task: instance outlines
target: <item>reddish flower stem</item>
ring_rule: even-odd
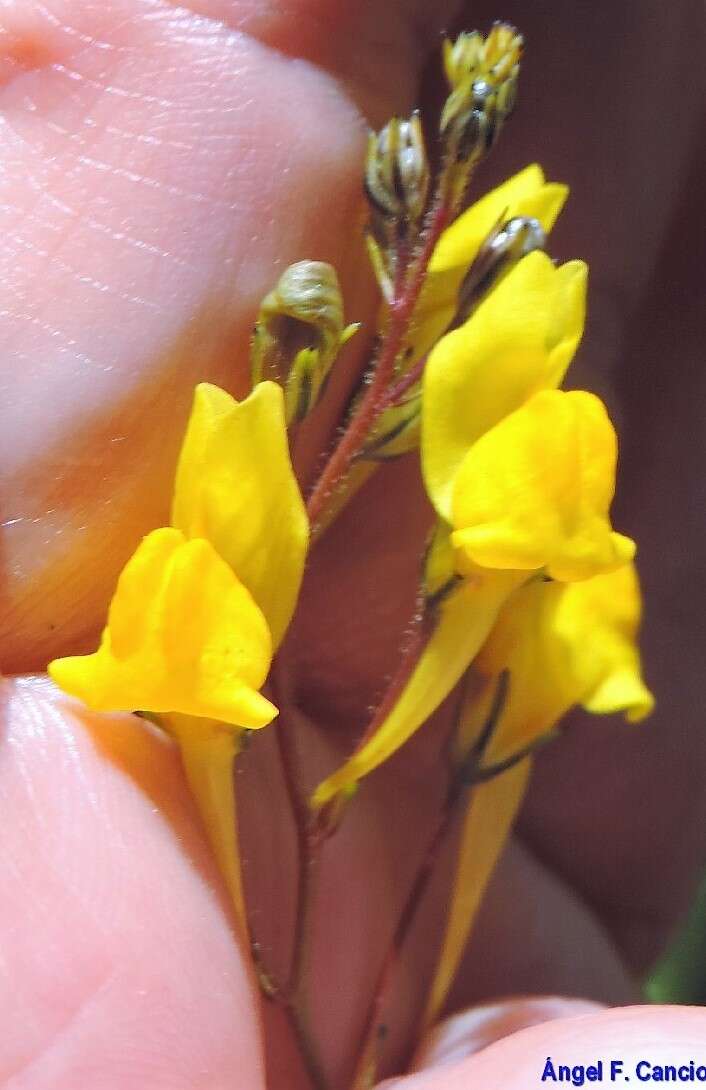
[[[290,962],[286,983],[281,985],[264,967],[257,945],[256,964],[262,992],[266,999],[280,1007],[286,1018],[296,1042],[313,1090],[327,1090],[328,1084],[309,1023],[306,992],[304,988],[315,877],[321,846],[313,832],[310,812],[301,785],[299,759],[292,721],[286,722],[286,711],[293,706],[290,679],[282,659],[278,657],[274,666],[272,681],[280,708],[280,718],[275,728],[283,780],[295,828],[298,861],[295,919]]]
[[[424,609],[424,605],[422,601],[412,623],[412,629],[407,643],[403,650],[399,664],[354,751],[358,752],[376,732],[393,707],[418,663],[422,652],[432,633],[435,621]]]
[[[392,978],[399,961],[400,954],[433,875],[440,849],[449,831],[456,812],[456,804],[465,786],[464,781],[457,777],[450,788],[437,824],[430,839],[405,901],[389,946],[377,977],[361,1040],[361,1063],[351,1090],[368,1090],[368,1078],[371,1066],[375,1062],[372,1052],[376,1040],[384,1028],[382,1017],[384,1005]]]
[[[310,524],[314,527],[320,518],[329,497],[346,474],[385,404],[385,393],[394,372],[395,364],[422,288],[428,265],[437,242],[448,221],[449,207],[445,201],[438,200],[430,212],[420,252],[413,261],[409,275],[397,277],[403,284],[396,292],[391,303],[388,327],[369,386],[356,412],[325,466],[308,499],[307,508]]]
[[[422,356],[404,375],[402,375],[398,382],[389,388],[385,395],[384,399],[383,408],[386,408],[397,403],[404,394],[422,377],[428,357],[428,353]]]
[[[281,766],[296,832],[298,863],[297,888],[297,901],[291,960],[286,991],[295,998],[301,993],[303,971],[305,964],[313,881],[318,860],[320,845],[311,832],[311,815],[299,783],[298,762],[291,730],[292,725],[285,722],[276,724],[277,737]]]

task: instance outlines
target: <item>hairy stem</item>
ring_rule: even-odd
[[[310,934],[310,921],[315,878],[322,842],[313,833],[310,811],[299,783],[296,752],[290,728],[284,724],[277,724],[277,738],[283,774],[296,831],[298,858],[298,881],[296,913],[287,991],[292,996],[300,998]]]
[[[278,662],[273,678],[281,709],[280,720],[275,727],[283,777],[296,833],[298,862],[297,875],[296,910],[291,957],[286,985],[282,987],[272,984],[271,978],[264,974],[265,996],[280,1005],[286,1016],[308,1074],[313,1090],[326,1090],[327,1083],[309,1024],[305,987],[306,971],[310,941],[311,919],[314,895],[314,881],[320,853],[320,840],[313,835],[311,816],[300,782],[299,760],[291,722],[287,723],[283,713],[292,704],[289,680],[283,662]]]
[[[377,977],[362,1036],[361,1058],[351,1090],[369,1090],[376,1078],[377,1058],[375,1054],[375,1043],[384,1036],[383,1011],[387,994],[400,954],[433,875],[440,849],[449,831],[456,813],[456,804],[466,785],[462,777],[456,777],[449,791],[436,826],[431,836],[406,898],[386,954]]]
[[[398,666],[362,735],[356,746],[355,752],[359,751],[375,733],[390,712],[412,674],[419,661],[421,654],[433,631],[435,620],[425,609],[424,603],[422,600],[412,622],[407,644],[404,646]]]
[[[385,337],[376,362],[370,383],[355,413],[325,466],[310,495],[307,506],[310,523],[314,526],[320,519],[330,495],[345,476],[386,403],[385,394],[389,384],[423,285],[428,265],[437,242],[448,221],[449,212],[448,204],[438,199],[430,211],[420,251],[411,264],[409,275],[400,277],[389,310],[389,319]]]
[[[404,903],[389,946],[377,977],[363,1033],[359,1064],[351,1090],[370,1090],[377,1076],[376,1044],[384,1035],[385,1027],[382,1017],[388,990],[403,947],[432,878],[440,851],[456,816],[458,803],[464,794],[484,778],[480,769],[485,750],[494,732],[507,696],[508,676],[501,676],[487,719],[476,743],[453,772],[437,823],[432,833]],[[464,686],[460,690],[460,700],[450,736],[451,740],[458,729],[460,711],[464,697]]]

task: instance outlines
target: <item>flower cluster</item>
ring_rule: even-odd
[[[457,685],[465,687],[455,737],[450,806],[467,795],[467,810],[447,928],[426,1014],[432,1019],[444,1001],[478,902],[525,790],[532,752],[573,705],[639,720],[653,707],[636,646],[641,604],[632,542],[609,522],[617,459],[616,435],[603,403],[590,392],[560,389],[584,327],[587,269],[579,260],[557,266],[545,252],[547,240],[568,194],[566,186],[546,180],[539,166],[530,165],[466,210],[459,211],[471,173],[493,145],[514,104],[522,42],[514,28],[499,25],[487,37],[464,35],[444,48],[449,94],[439,125],[440,164],[436,180],[429,169],[419,117],[395,119],[370,139],[364,174],[369,205],[368,246],[383,300],[376,346],[362,390],[346,408],[341,435],[305,505],[290,462],[288,433],[325,395],[328,375],[355,326],[345,326],[338,282],[331,266],[303,261],[288,269],[259,309],[252,346],[253,391],[241,403],[213,385],[198,385],[176,472],[171,526],[155,530],[141,542],[120,577],[99,648],[93,655],[60,659],[48,668],[57,684],[95,709],[147,712],[173,735],[239,915],[246,920],[239,870],[232,768],[243,731],[264,728],[278,713],[262,690],[297,603],[311,533],[321,534],[383,460],[416,451],[435,520],[420,567],[419,603],[412,638],[397,675],[351,756],[316,788],[310,800],[311,829],[331,836],[358,784],[420,729]]]

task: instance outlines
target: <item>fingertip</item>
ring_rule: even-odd
[[[475,1006],[454,1015],[433,1028],[421,1043],[413,1061],[412,1070],[419,1071],[448,1065],[469,1057],[500,1040],[528,1027],[559,1019],[597,1012],[602,1009],[602,1005],[588,1000],[555,996],[529,996],[511,998]]]
[[[407,1078],[386,1081],[377,1090],[457,1090],[468,1090],[469,1086],[510,1090],[539,1090],[552,1082],[551,1074],[545,1078],[548,1059],[556,1067],[561,1064],[576,1071],[576,1078],[590,1066],[603,1065],[591,1081],[599,1082],[622,1081],[658,1082],[671,1080],[663,1072],[668,1065],[688,1068],[692,1061],[698,1065],[703,1054],[703,1042],[706,1037],[706,1011],[700,1008],[635,1006],[561,1018],[521,1030],[458,1062],[422,1071]],[[611,1073],[611,1061],[623,1065]]]
[[[0,903],[0,932],[13,940],[4,944],[0,980],[0,1008],[5,1012],[0,1045],[0,1084],[21,1069],[23,1090],[67,1090],[99,1082],[122,1089],[223,1086],[239,1071],[243,1085],[259,1090],[264,1086],[257,1011],[250,971],[233,932],[213,864],[199,832],[174,747],[134,716],[90,714],[74,701],[59,696],[46,678],[3,681],[0,687],[0,849],[3,859],[3,897]]]

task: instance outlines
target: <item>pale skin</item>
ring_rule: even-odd
[[[2,352],[0,663],[6,675],[39,674],[53,655],[93,648],[117,572],[143,532],[165,521],[174,460],[195,380],[207,379],[244,392],[249,331],[258,301],[287,263],[308,256],[336,263],[350,320],[370,318],[375,301],[356,235],[365,122],[377,125],[418,101],[419,74],[441,28],[459,14],[453,4],[292,2],[118,0],[111,3],[11,0],[0,8]],[[542,1055],[619,1044],[627,1061],[649,1041],[667,1039],[677,1059],[706,1034],[700,1011],[596,1008],[637,1002],[641,976],[663,948],[692,891],[706,852],[706,739],[695,689],[704,652],[699,599],[699,405],[703,405],[697,238],[702,203],[697,154],[703,98],[704,16],[699,2],[623,4],[589,8],[516,3],[468,6],[459,25],[486,27],[496,15],[516,21],[530,41],[520,110],[478,189],[536,159],[575,190],[552,252],[586,258],[592,268],[592,318],[577,380],[608,397],[622,432],[624,472],[616,522],[640,540],[648,604],[647,665],[661,708],[650,724],[630,730],[614,722],[582,723],[543,757],[517,831],[493,883],[448,1010],[517,994],[566,996],[544,1004],[508,1000],[497,1018],[471,1013],[431,1043],[419,1062],[436,1064],[451,1041],[459,1066],[410,1076],[409,1090],[526,1085]],[[92,716],[59,697],[43,679],[23,678],[4,683],[0,759],[2,895],[0,902],[0,1084],[14,1090],[264,1088],[262,1013],[251,974],[171,745],[130,716]],[[305,604],[285,652],[297,685],[290,726],[307,750],[307,779],[327,770],[350,747],[395,661],[413,600],[417,560],[429,516],[410,460],[381,473],[318,550],[305,585]],[[375,972],[441,790],[437,748],[446,723],[444,717],[368,784],[324,859],[316,943],[312,952],[313,1018],[333,1086],[345,1085]],[[254,923],[276,970],[290,924],[291,834],[269,733],[252,745],[240,778]],[[404,957],[390,1008],[389,1070],[405,1059],[445,895],[442,872]],[[308,481],[361,359],[354,346],[297,448],[301,479]],[[305,1088],[279,1016],[266,1013],[270,1087]],[[481,1053],[490,1040],[539,1019],[544,1024]]]

